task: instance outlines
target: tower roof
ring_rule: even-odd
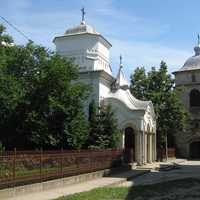
[[[87,33],[92,34],[99,35],[101,34],[97,32],[94,27],[91,26],[87,24],[83,23],[80,24],[80,25],[66,30],[65,35],[73,35]]]
[[[173,73],[175,74],[180,72],[189,71],[196,70],[200,70],[200,37],[198,33],[198,40],[197,44],[194,48],[195,55],[187,59],[182,68],[181,68],[177,71]]]
[[[112,47],[112,44],[104,37],[98,32],[96,30],[93,26],[87,24],[85,20],[85,15],[86,13],[84,8],[82,8],[81,11],[82,15],[80,24],[77,26],[70,28],[66,30],[63,36],[58,36],[54,38],[53,42],[56,42],[54,41],[60,38],[71,36],[75,36],[84,35],[88,34],[96,36],[102,39],[109,48]]]
[[[128,89],[129,87],[128,81],[126,79],[122,69],[123,67],[122,61],[122,57],[120,54],[120,63],[118,72],[115,82],[115,87],[117,88]]]

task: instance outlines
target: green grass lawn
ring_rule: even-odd
[[[73,195],[67,197],[63,197],[56,200],[132,200],[136,199],[141,200],[145,200],[157,198],[165,200],[176,200],[189,199],[187,198],[195,197],[196,199],[200,199],[200,180],[198,179],[182,179],[184,180],[179,180],[166,182],[152,185],[140,186],[130,187],[132,188],[124,187],[107,187],[95,189],[88,192],[85,192]]]

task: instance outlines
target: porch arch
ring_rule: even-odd
[[[129,126],[124,129],[124,161],[127,163],[132,163],[136,161],[136,137],[134,129],[131,127]]]

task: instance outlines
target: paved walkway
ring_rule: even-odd
[[[149,185],[157,183],[175,180],[190,178],[196,178],[200,179],[200,161],[189,161],[185,160],[184,162],[176,162],[175,168],[170,169],[166,168],[166,170],[165,170],[164,166],[162,171],[162,169],[163,163],[161,165],[161,170],[153,170],[149,173],[142,176],[138,177],[135,178],[119,184],[118,186],[125,186],[129,187],[139,185]]]
[[[146,170],[131,170],[129,171],[113,175],[111,176],[113,177],[104,177],[77,184],[57,189],[53,189],[41,192],[36,193],[32,193],[24,195],[16,196],[11,198],[7,198],[6,200],[42,200],[46,200],[55,199],[59,197],[70,195],[76,193],[87,191],[88,191],[95,188],[107,186],[113,186],[118,185],[122,183],[127,181],[127,179],[132,179],[130,178],[136,177],[150,171]],[[0,200],[4,200],[0,196]]]

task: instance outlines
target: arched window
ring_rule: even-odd
[[[193,89],[190,93],[190,106],[193,107],[200,107],[200,93],[197,89]]]
[[[192,82],[196,82],[196,78],[195,74],[192,74]]]

